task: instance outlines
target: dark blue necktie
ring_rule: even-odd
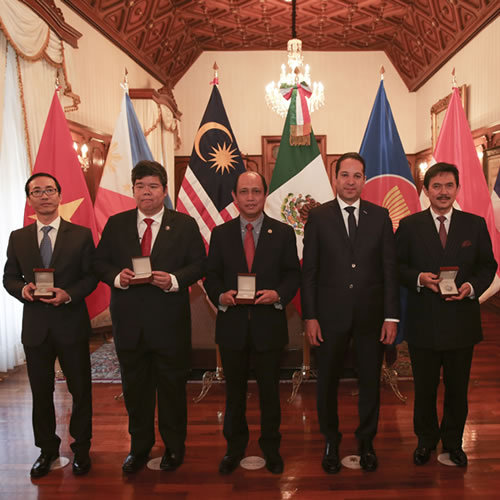
[[[48,233],[54,228],[51,226],[43,226],[42,230],[44,234],[41,241],[40,246],[40,252],[42,260],[43,265],[45,268],[49,268],[52,256],[52,243]]]
[[[352,244],[353,245],[354,245],[356,237],[357,227],[355,217],[354,215],[355,207],[351,206],[347,207],[345,207],[345,210],[349,213],[348,218],[348,223],[349,237]]]

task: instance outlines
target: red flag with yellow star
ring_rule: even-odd
[[[59,214],[64,220],[90,228],[96,245],[98,241],[98,236],[93,206],[79,161],[76,152],[73,147],[73,141],[56,91],[53,98],[41,140],[34,168],[32,173],[44,172],[55,176],[58,180],[62,189],[61,195],[62,199],[59,209]],[[97,288],[87,299],[87,305],[90,317],[94,317],[106,309],[109,304],[109,288],[100,282]],[[33,209],[26,203],[24,219],[24,226],[33,223],[36,219]]]

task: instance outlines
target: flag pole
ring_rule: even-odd
[[[193,402],[198,403],[206,396],[212,385],[214,380],[220,381],[224,380],[224,376],[219,346],[216,344],[216,371],[207,371],[203,374],[202,381],[202,388],[199,395],[193,398]],[[214,75],[213,80],[209,82],[212,85],[218,85],[219,81],[218,76],[218,70],[219,68],[215,60],[213,65]],[[202,282],[198,280],[198,284],[204,293],[208,303],[217,316],[217,310],[210,301],[205,290]]]

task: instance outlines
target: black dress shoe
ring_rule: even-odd
[[[72,467],[73,474],[78,475],[83,475],[89,472],[91,468],[91,460],[88,452],[79,452],[75,454],[73,462]]]
[[[42,452],[33,465],[30,472],[31,477],[38,478],[45,476],[50,470],[52,463],[59,457],[59,453],[54,453],[46,452]]]
[[[227,475],[232,473],[238,467],[240,462],[244,455],[232,455],[226,454],[223,458],[220,463],[219,468],[219,473],[223,475]]]
[[[415,465],[422,465],[426,464],[429,460],[431,455],[431,453],[435,448],[426,447],[422,447],[418,446],[414,451],[413,456],[413,460]]]
[[[378,460],[372,445],[370,442],[369,444],[365,444],[361,445],[359,449],[360,457],[360,464],[363,470],[368,472],[372,472],[376,470],[378,466]]]
[[[466,454],[465,453],[462,448],[456,448],[458,449],[450,450],[443,450],[449,452],[449,457],[451,461],[459,467],[466,467],[468,463],[468,459]]]
[[[161,461],[160,465],[160,469],[164,471],[171,471],[175,470],[183,463],[184,455],[184,449],[180,452],[170,452],[170,450],[166,449]]]
[[[267,470],[274,474],[279,474],[283,473],[284,467],[284,463],[282,458],[279,453],[275,453],[271,454],[265,454],[264,458],[266,462],[265,467],[266,465]]]
[[[133,473],[137,471],[143,467],[147,461],[149,457],[149,453],[141,454],[136,454],[130,453],[126,458],[122,466],[122,470],[126,473]]]
[[[338,445],[327,442],[326,445],[324,455],[322,461],[322,466],[325,471],[329,474],[333,474],[338,473],[341,467],[339,456]]]

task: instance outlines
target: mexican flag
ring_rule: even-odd
[[[276,163],[274,169],[265,208],[267,215],[290,225],[294,228],[297,240],[298,258],[302,260],[304,227],[310,209],[333,198],[333,191],[314,135],[309,123],[309,127],[304,122],[299,90],[295,86],[290,96],[291,101],[284,127]],[[307,131],[308,140],[297,140],[297,134],[301,131]]]

